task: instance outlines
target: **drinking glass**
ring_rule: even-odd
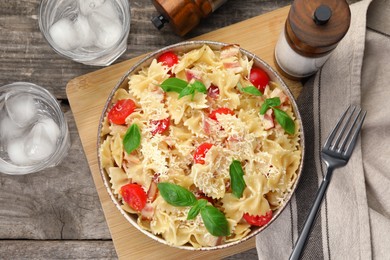
[[[69,132],[67,122],[55,97],[47,90],[35,84],[24,82],[16,82],[11,84],[0,87],[0,172],[13,175],[20,175],[40,171],[46,168],[55,166],[59,164],[65,156],[70,146]]]
[[[127,48],[127,40],[130,28],[130,9],[128,0],[42,0],[40,4],[39,21],[39,25],[40,29],[48,43],[57,53],[74,61],[88,65],[99,66],[105,66],[109,65],[125,52]]]

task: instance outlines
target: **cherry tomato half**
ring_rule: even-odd
[[[209,115],[210,118],[214,120],[218,120],[217,119],[216,115],[219,114],[227,114],[234,115],[234,113],[231,109],[223,107],[224,108],[219,108],[215,110],[212,111]]]
[[[253,67],[250,72],[249,81],[256,87],[263,93],[264,93],[264,90],[269,81],[269,77],[267,73],[261,69],[256,67]]]
[[[194,162],[199,164],[203,164],[205,163],[204,159],[206,155],[206,154],[210,149],[213,145],[209,143],[204,143],[199,146],[198,147],[195,151],[194,156]]]
[[[254,216],[250,215],[247,213],[246,212],[243,216],[247,223],[251,225],[258,226],[263,226],[269,222],[272,218],[273,212],[272,214],[272,210],[269,210],[265,215],[259,216]]]
[[[169,51],[162,54],[158,57],[157,61],[160,62],[169,67],[173,67],[172,66],[178,63],[178,56],[174,53],[170,51]]]
[[[129,99],[123,99],[118,101],[117,101],[113,107],[111,109],[108,114],[108,120],[111,122],[115,124],[123,124],[125,123],[125,119],[135,110],[136,106],[133,100]]]
[[[147,195],[143,188],[140,185],[132,183],[133,184],[127,184],[121,187],[120,193],[122,196],[124,200],[130,207],[139,212],[141,212],[144,207],[145,207],[147,200]]]
[[[161,134],[167,130],[169,128],[170,124],[170,119],[168,116],[168,118],[160,120],[152,120],[151,123],[153,126],[154,124],[153,128],[152,135],[154,135],[158,133]]]

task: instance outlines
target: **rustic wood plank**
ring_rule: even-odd
[[[0,256],[4,259],[118,259],[112,240],[42,240],[44,241],[36,240],[0,240]],[[222,259],[225,260],[239,260],[243,259],[250,260],[254,260],[258,259],[257,251],[254,247],[253,249],[234,255]]]
[[[41,172],[22,176],[13,176],[0,174],[0,239],[111,239],[96,191],[81,144],[73,116],[68,104],[63,104],[62,108],[69,124],[71,143],[70,151],[64,160],[58,167],[50,168]]]
[[[98,240],[81,240],[77,241],[73,240],[54,240],[50,241],[28,240],[2,240],[0,243],[0,256],[4,259],[118,259],[112,241]],[[253,260],[258,259],[256,249],[252,249],[245,252],[224,258],[226,260],[242,260],[240,259]]]
[[[10,240],[6,241],[0,241],[0,257],[3,259],[118,259],[113,246],[112,241],[86,240],[72,241],[67,240],[61,241],[56,240],[50,241],[14,240]]]

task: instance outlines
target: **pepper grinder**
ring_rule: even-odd
[[[321,68],[347,32],[349,28],[350,24],[351,15],[348,3],[344,0],[295,0],[291,6],[284,28],[279,38],[275,48],[275,63],[279,71],[288,78],[297,80],[305,78],[313,74]]]
[[[155,6],[160,15],[151,19],[156,28],[160,29],[164,27],[165,23],[169,23],[174,32],[180,36],[184,36],[186,34],[199,24],[200,20],[208,16],[228,0],[159,0],[152,0],[153,5]]]

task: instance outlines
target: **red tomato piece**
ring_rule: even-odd
[[[214,120],[218,120],[217,119],[216,115],[219,114],[227,114],[234,115],[234,113],[231,109],[223,107],[212,111],[209,115],[209,119],[210,118]]]
[[[174,53],[170,51],[169,51],[162,54],[158,57],[157,61],[160,62],[169,67],[173,67],[172,66],[178,63],[178,56]]]
[[[158,133],[161,134],[167,130],[169,128],[170,124],[170,119],[168,116],[168,118],[160,120],[153,120],[152,119],[151,124],[154,125],[152,132],[152,135],[154,135]]]
[[[120,193],[122,196],[124,200],[130,207],[139,212],[143,211],[142,210],[145,206],[147,202],[147,195],[143,188],[139,185],[134,183],[130,184],[127,184],[121,187]]]
[[[133,100],[129,99],[124,99],[117,101],[113,107],[111,109],[108,114],[108,119],[111,123],[118,124],[125,124],[125,119],[135,110],[136,106]]]
[[[207,91],[207,95],[212,98],[214,99],[218,98],[220,92],[218,87],[214,85],[210,85],[210,86]]]
[[[204,159],[206,155],[206,154],[210,149],[213,145],[209,143],[203,143],[197,148],[194,154],[194,162],[199,164],[203,164],[205,163]]]
[[[259,216],[254,216],[250,215],[247,213],[246,212],[243,216],[247,223],[251,225],[258,226],[263,226],[269,222],[272,218],[273,213],[272,210],[269,210],[265,215]]]
[[[269,81],[269,77],[267,73],[261,69],[256,67],[253,67],[250,72],[249,81],[256,87],[263,93],[264,93],[264,90]]]

